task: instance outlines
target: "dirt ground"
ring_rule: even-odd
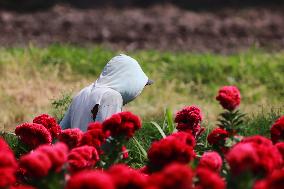
[[[167,5],[144,8],[113,9],[109,8],[97,9],[87,9],[87,10],[72,8],[65,5],[58,5],[48,10],[30,13],[20,13],[4,10],[0,10],[0,46],[20,46],[32,43],[38,45],[46,45],[52,43],[67,43],[83,45],[101,44],[114,49],[132,50],[139,49],[150,49],[182,51],[201,52],[231,53],[247,49],[253,46],[266,48],[270,50],[280,50],[284,49],[284,7],[267,7],[234,9],[230,8],[211,11],[191,11],[175,7],[171,5]]]

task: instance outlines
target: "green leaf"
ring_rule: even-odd
[[[134,136],[133,139],[135,143],[136,143],[144,158],[147,159],[147,152],[146,151]]]
[[[162,129],[156,122],[152,121],[151,120],[151,124],[153,124],[157,129],[160,133],[163,138],[166,138],[166,135]]]
[[[173,115],[171,109],[167,108],[166,111],[166,118],[168,127],[169,133],[173,133],[175,129],[175,126],[172,115]]]

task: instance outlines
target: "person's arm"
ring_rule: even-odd
[[[103,98],[102,99],[100,104],[98,107],[97,115],[95,117],[95,121],[102,122],[113,114],[118,113],[122,111],[123,101],[122,97],[119,92],[114,91],[113,92],[109,92],[105,93]]]
[[[64,116],[59,125],[60,125],[62,129],[66,129],[71,128],[71,105],[70,105]]]

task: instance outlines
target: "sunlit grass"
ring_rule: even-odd
[[[242,102],[241,107],[246,113],[253,114],[263,107],[268,110],[272,107],[280,108],[284,106],[284,52],[272,53],[266,53],[255,49],[247,52],[231,55],[200,54],[160,52],[152,51],[124,52],[137,59],[148,76],[155,80],[155,85],[147,86],[141,95],[134,101],[128,104],[125,108],[142,117],[145,122],[160,119],[163,115],[165,107],[171,108],[174,112],[184,106],[194,104],[200,106],[204,115],[204,120],[214,126],[216,116],[221,109],[215,99],[218,88],[223,85],[236,85],[240,88],[242,95]],[[94,82],[108,60],[113,56],[123,52],[116,52],[98,47],[83,48],[72,46],[62,46],[55,45],[44,48],[31,47],[21,48],[0,48],[0,129],[12,129],[19,123],[29,121],[36,115],[42,113],[51,113],[51,101],[60,97],[62,93],[72,92],[73,94],[83,87]]]

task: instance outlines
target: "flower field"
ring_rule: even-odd
[[[217,126],[212,129],[205,126],[203,108],[195,105],[185,106],[174,114],[167,110],[163,124],[155,122],[151,123],[156,132],[155,136],[139,133],[145,125],[139,116],[129,111],[119,113],[110,117],[102,123],[96,122],[89,124],[87,132],[83,132],[78,129],[70,129],[62,130],[54,117],[46,114],[37,115],[31,123],[22,123],[17,126],[14,133],[3,132],[0,141],[0,188],[43,189],[86,189],[90,188],[97,189],[205,189],[279,189],[284,187],[284,116],[278,115],[274,116],[271,124],[262,119],[255,124],[250,123],[254,131],[262,129],[271,136],[256,135],[248,132],[247,128],[249,120],[239,107],[242,102],[242,95],[237,86],[222,86],[216,95],[216,103],[222,111],[217,117]],[[144,139],[153,137],[147,148]],[[262,127],[261,123],[267,126]]]

